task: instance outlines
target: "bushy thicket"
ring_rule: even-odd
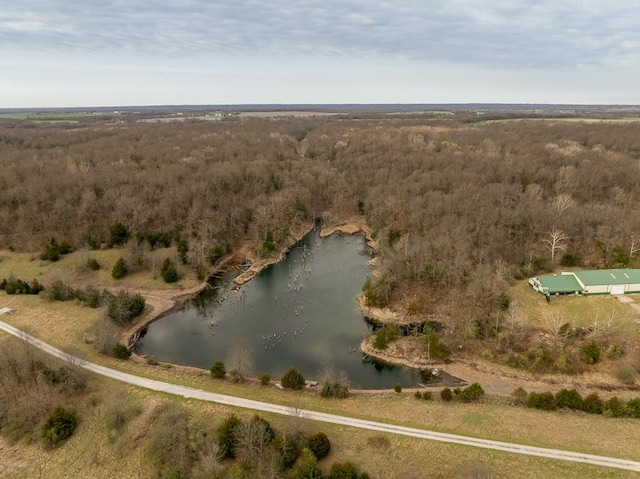
[[[305,379],[303,375],[295,368],[291,368],[281,377],[281,383],[284,388],[299,390],[303,389],[305,383]]]
[[[399,335],[398,327],[394,324],[386,324],[378,330],[375,334],[373,342],[373,346],[377,349],[382,350],[386,349],[389,343],[397,339]]]
[[[107,290],[99,290],[93,286],[89,285],[83,288],[74,289],[70,284],[59,279],[54,279],[46,290],[46,294],[47,298],[53,301],[68,301],[74,299],[91,308],[95,308],[107,306],[107,315],[116,325],[124,326],[143,313],[146,303],[144,297],[140,294],[133,294],[124,289],[120,290],[114,294]]]
[[[109,296],[107,307],[107,316],[117,324],[122,326],[127,324],[135,318],[143,313],[145,306],[145,300],[143,296],[139,294],[132,294],[124,290],[120,290],[117,294]]]
[[[65,431],[69,431],[64,423],[65,415],[55,411],[57,406],[63,406],[70,403],[73,398],[85,390],[86,378],[81,369],[74,362],[63,363],[44,356],[27,342],[5,338],[0,344],[0,433],[12,441],[42,439],[47,445],[52,446],[64,439]],[[43,426],[48,419],[48,424]]]
[[[474,383],[464,388],[456,388],[452,389],[448,387],[443,388],[440,392],[440,397],[443,402],[450,402],[455,399],[461,402],[474,402],[478,401],[484,397],[485,391],[479,383]],[[433,395],[429,392],[425,392],[421,395],[418,391],[415,395],[418,399],[422,398],[426,400],[431,400]]]
[[[54,447],[64,440],[72,436],[78,424],[78,418],[75,413],[68,410],[62,406],[57,406],[51,413],[41,428],[41,436],[45,444],[49,447]]]
[[[36,295],[44,290],[44,286],[35,279],[30,282],[26,282],[12,276],[7,279],[0,280],[0,290],[4,290],[8,294],[29,294]]]
[[[597,393],[591,393],[584,397],[575,389],[569,390],[563,389],[554,394],[550,392],[526,392],[520,388],[511,393],[516,400],[516,404],[523,404],[527,407],[537,409],[552,411],[559,409],[568,409],[585,412],[591,414],[603,414],[609,417],[621,417],[640,418],[640,397],[625,401],[614,396],[607,400],[603,400]]]

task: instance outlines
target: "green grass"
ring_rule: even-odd
[[[510,288],[509,293],[512,301],[516,301],[518,306],[525,315],[529,324],[544,328],[554,316],[559,316],[563,322],[567,322],[576,327],[584,327],[593,325],[596,320],[600,327],[607,327],[610,323],[625,336],[631,339],[635,338],[640,339],[640,329],[637,322],[640,318],[640,314],[627,304],[622,303],[612,296],[591,296],[573,295],[552,297],[548,305],[543,296],[532,289],[525,280]],[[630,296],[635,301],[639,300],[637,296]]]
[[[174,401],[189,412],[195,424],[199,424],[208,429],[215,429],[228,414],[235,412],[245,419],[251,418],[252,413],[214,404],[207,404],[191,400],[173,399],[147,391],[117,384],[110,380],[98,378],[91,380],[92,392],[85,398],[80,398],[77,405],[82,420],[75,435],[60,447],[51,451],[45,451],[37,444],[24,444],[11,448],[3,448],[3,467],[0,477],[22,478],[47,477],[51,479],[96,477],[135,478],[154,478],[154,472],[145,453],[145,438],[149,425],[150,414],[157,405],[166,400]],[[310,434],[322,431],[328,436],[332,444],[331,454],[318,465],[327,472],[332,463],[351,461],[375,479],[475,477],[464,475],[464,471],[480,464],[494,472],[499,478],[565,478],[569,479],[632,478],[636,473],[606,468],[540,458],[417,439],[329,424],[318,423],[299,418],[287,418],[275,415],[261,414],[278,430],[293,426],[301,428]],[[138,404],[143,408],[141,414],[129,422],[115,440],[105,426],[103,414],[110,397],[121,397],[128,402]]]

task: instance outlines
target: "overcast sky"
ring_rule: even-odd
[[[297,0],[0,0],[0,107],[97,106],[181,104],[320,103],[457,103],[480,102],[526,103],[640,104],[640,3],[635,0]]]

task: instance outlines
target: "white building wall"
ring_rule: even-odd
[[[608,285],[590,285],[586,287],[586,294],[601,294],[608,293],[609,291],[610,286]]]

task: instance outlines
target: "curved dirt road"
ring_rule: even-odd
[[[65,361],[72,360],[87,370],[119,381],[157,391],[184,397],[277,414],[297,416],[312,420],[401,435],[437,441],[521,454],[622,469],[640,472],[640,462],[603,456],[594,455],[481,439],[452,434],[442,433],[378,422],[300,409],[225,395],[136,376],[75,358],[52,346],[0,320],[0,329],[29,342],[45,352]]]

